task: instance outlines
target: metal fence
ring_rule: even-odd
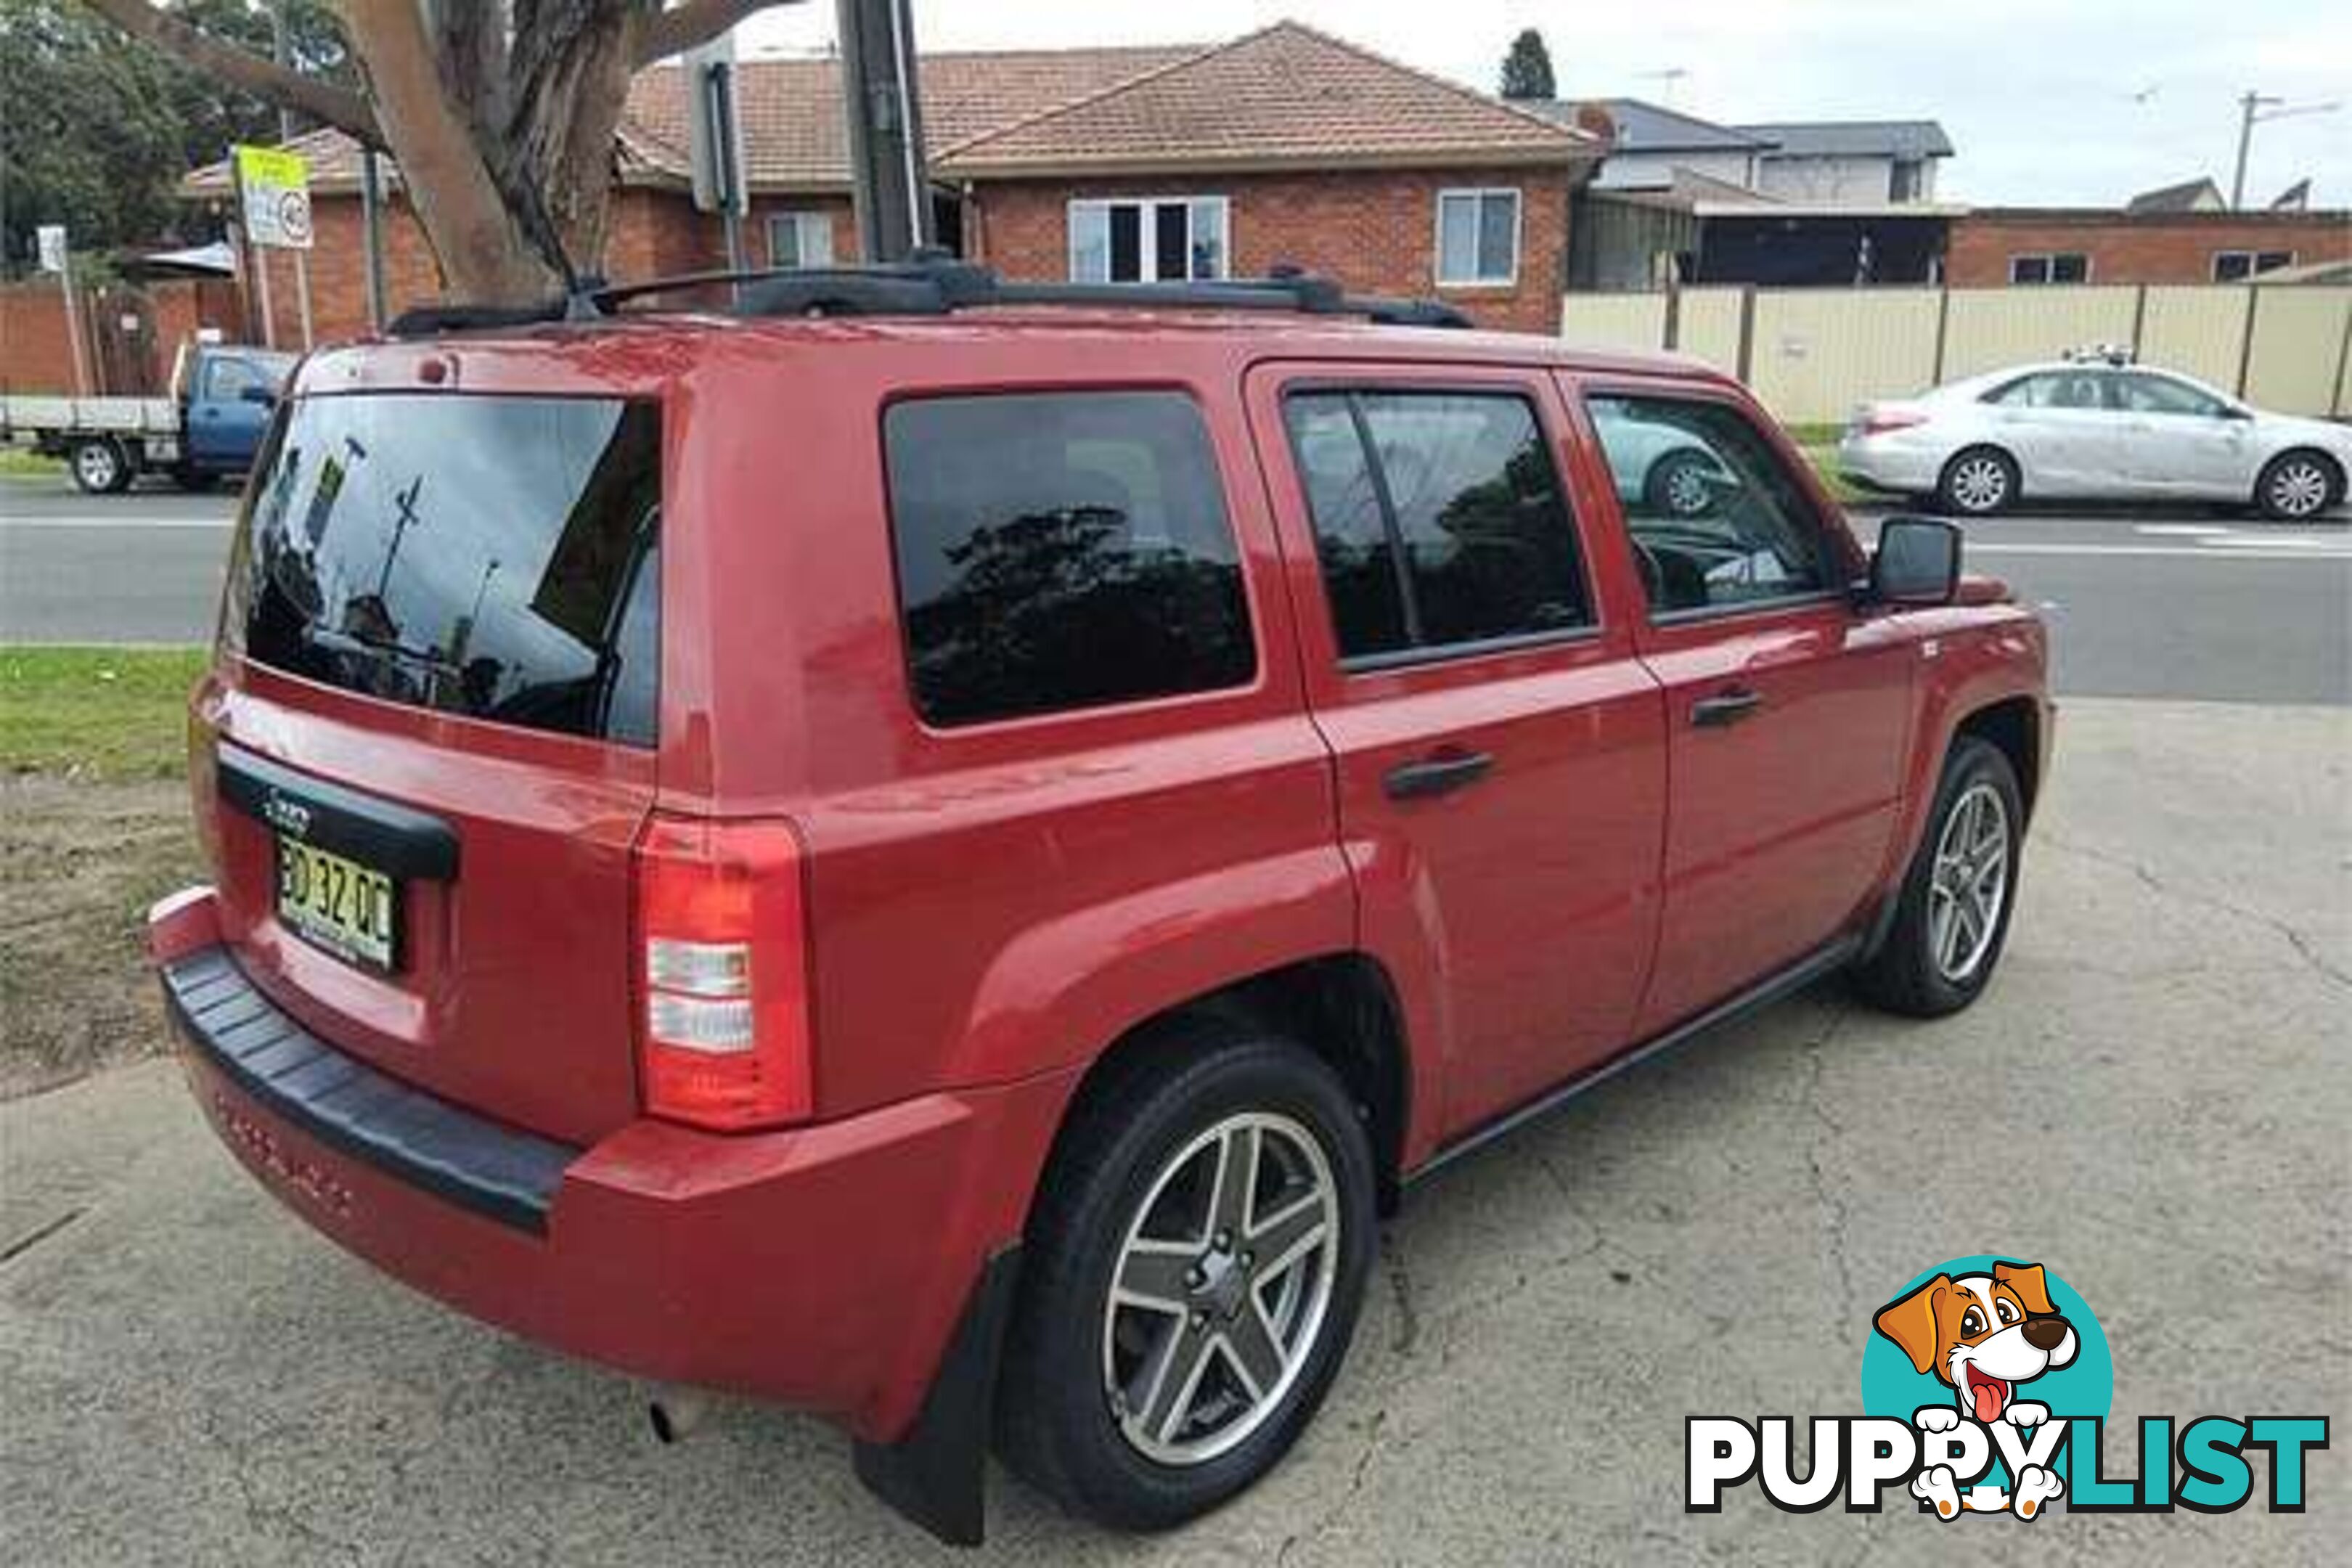
[[[1570,342],[1588,346],[1675,351],[1704,360],[1744,381],[1785,422],[1842,421],[1862,401],[1902,395],[2005,364],[2054,358],[2066,350],[2098,344],[2128,346],[2141,362],[2179,370],[2281,412],[2336,416],[2352,416],[2352,286],[2219,285],[1970,289],[1767,289],[1734,287],[1565,296],[1560,331]]]

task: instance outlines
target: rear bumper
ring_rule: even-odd
[[[913,1419],[959,1315],[991,1255],[1018,1240],[1033,1184],[1074,1080],[1063,1074],[995,1089],[929,1095],[845,1120],[765,1134],[723,1136],[646,1119],[579,1150],[499,1124],[400,1083],[303,1030],[251,985],[218,936],[208,889],[160,904],[149,928],[194,1094],[222,1141],[275,1196],[338,1244],[460,1310],[557,1349],[649,1378],[730,1389],[835,1415],[867,1441],[894,1441]]]
[[[1937,448],[1906,443],[1904,432],[1862,437],[1849,433],[1838,447],[1837,466],[1845,477],[1860,483],[1889,491],[1923,493],[1934,489],[1939,480],[1942,453]]]

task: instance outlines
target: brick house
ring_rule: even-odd
[[[2242,281],[2264,273],[2352,260],[2352,212],[1977,208],[1951,220],[1945,276],[1954,287],[2080,283],[2133,285],[2200,284]]]
[[[1335,277],[1352,290],[1444,297],[1493,328],[1554,332],[1565,276],[1570,188],[1589,179],[1606,145],[1588,130],[1547,120],[1295,23],[1286,22],[1217,45],[925,55],[920,61],[925,141],[942,243],[1013,278],[1035,280],[1201,279],[1251,275],[1285,262]],[[857,245],[837,66],[829,58],[743,61],[738,77],[751,212],[746,247],[753,266],[819,265],[855,258]],[[615,281],[723,266],[722,226],[690,205],[684,73],[660,65],[635,79],[615,142],[615,192],[604,270]],[[314,320],[321,338],[365,330],[358,148],[331,130],[292,143],[310,161],[316,247],[310,257]],[[387,293],[394,310],[440,297],[439,272],[393,175],[385,232]],[[192,173],[182,194],[230,216],[232,187],[225,163]],[[271,293],[281,342],[294,320],[291,262],[272,255]]]

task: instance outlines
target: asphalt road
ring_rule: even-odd
[[[282,1210],[215,1142],[166,1062],[0,1107],[0,1540],[26,1564],[699,1564],[1909,1563],[2315,1563],[2341,1561],[2352,1482],[2343,1434],[2308,1466],[2308,1511],[1971,1519],[1946,1524],[1914,1512],[1780,1514],[1743,1488],[1714,1516],[1680,1507],[1685,1415],[1852,1414],[1873,1315],[1917,1269],[1980,1251],[2043,1263],[2082,1292],[2107,1335],[2116,1371],[2107,1473],[2137,1475],[2132,1416],[2329,1414],[2352,1410],[2352,915],[2346,709],[2070,701],[2003,970],[1975,1009],[1931,1025],[1885,1019],[1827,986],[1601,1086],[1562,1113],[1418,1188],[1392,1226],[1349,1366],[1296,1453],[1266,1483],[1204,1521],[1148,1541],[1103,1535],[996,1475],[990,1546],[963,1556],[936,1547],[859,1490],[840,1436],[814,1419],[737,1405],[678,1447],[655,1446],[627,1381],[520,1344],[384,1282]]]
[[[2157,518],[2118,510],[2094,516],[2021,514],[1970,526],[1971,569],[2004,577],[2053,625],[2057,689],[2071,695],[2141,696],[2263,702],[2352,702],[2352,519],[2287,530],[2235,516],[2172,511]],[[0,480],[0,641],[196,642],[210,637],[234,498],[154,490],[123,497],[87,498],[59,480]]]

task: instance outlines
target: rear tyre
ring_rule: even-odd
[[[68,468],[77,486],[88,494],[118,493],[130,486],[135,472],[121,445],[109,437],[92,437],[74,442],[68,453]]]
[[[1318,1408],[1348,1350],[1375,1247],[1373,1163],[1361,1116],[1335,1073],[1301,1046],[1242,1024],[1185,1021],[1111,1082],[1093,1085],[1059,1142],[1027,1226],[1022,1289],[1000,1381],[998,1446],[1009,1467],[1072,1510],[1120,1529],[1162,1530],[1203,1513],[1251,1485],[1279,1461]]]
[[[2020,475],[2014,460],[1997,447],[1977,447],[1964,449],[1948,461],[1940,475],[1935,497],[1940,508],[1948,513],[1974,517],[1990,516],[2004,510],[2015,501],[2020,486]]]
[[[2265,465],[2255,484],[2254,502],[2265,517],[2276,521],[2301,522],[2318,517],[2343,500],[2345,477],[2341,469],[2324,454],[2305,450],[2284,452]]]
[[[1892,1012],[1919,1017],[1941,1016],[1967,1006],[1984,990],[2001,955],[2015,895],[2023,821],[2022,802],[2014,771],[2003,752],[1979,738],[1961,737],[1947,761],[1922,840],[1899,893],[1895,917],[1882,947],[1853,971],[1856,987],[1868,1000]]]

